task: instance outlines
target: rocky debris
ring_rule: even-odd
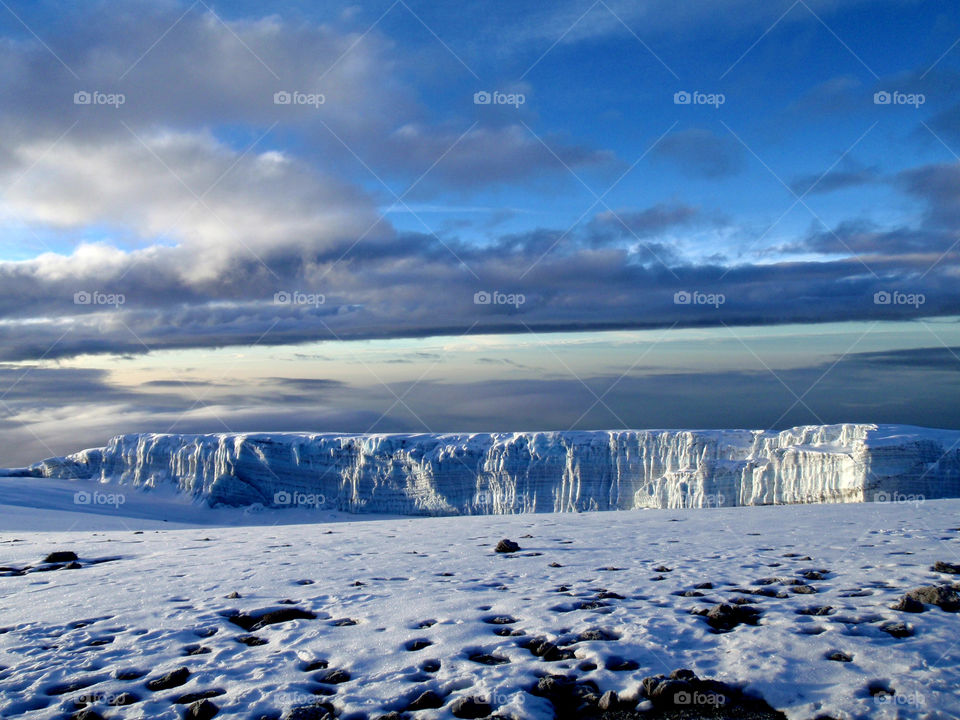
[[[206,699],[202,699],[191,704],[184,713],[185,720],[210,720],[218,714],[219,710],[217,705]]]
[[[210,648],[196,644],[191,644],[183,648],[183,656],[192,656],[204,654],[207,654],[211,652]]]
[[[654,572],[659,573],[672,572],[672,569],[664,565],[658,565],[652,569]]]
[[[926,605],[934,605],[947,612],[960,612],[960,598],[954,590],[945,586],[928,585],[910,590],[893,605],[892,609],[905,612],[920,613],[926,610]]]
[[[826,606],[812,606],[796,610],[796,614],[810,616],[825,616],[833,613],[833,607],[828,605]]]
[[[604,669],[614,672],[622,672],[635,670],[639,668],[639,664],[635,661],[630,659],[626,659],[618,656],[610,656],[605,662]]]
[[[700,679],[689,669],[679,669],[672,672],[669,677],[661,675],[644,678],[641,683],[643,696],[653,704],[652,712],[641,715],[652,720],[690,718],[718,718],[761,720],[786,720],[786,715],[775,710],[763,699],[745,694],[740,688],[723,682],[707,679]]]
[[[450,706],[451,713],[457,718],[472,719],[484,718],[490,714],[492,710],[491,705],[480,698],[471,696],[457,698]]]
[[[313,704],[296,706],[291,708],[282,716],[282,720],[329,720],[335,717],[336,711],[332,704],[323,702],[318,702]]]
[[[171,701],[175,704],[189,705],[202,700],[225,695],[226,691],[220,688],[212,688],[212,689],[188,693],[179,696]]]
[[[302,669],[305,672],[312,672],[323,669],[327,669],[329,665],[328,661],[325,659],[314,659],[306,664]]]
[[[339,669],[329,669],[312,676],[314,681],[325,684],[343,684],[351,679],[350,673],[345,670]]]
[[[150,680],[146,683],[146,687],[152,691],[158,691],[165,690],[181,686],[185,684],[191,675],[190,670],[186,667],[182,667]]]
[[[960,564],[955,564],[943,561],[936,561],[931,569],[935,572],[950,574],[960,574]]]
[[[879,629],[882,631],[887,633],[896,638],[902,638],[914,636],[914,629],[909,625],[905,623],[896,621],[889,621],[880,625]]]
[[[852,662],[853,658],[849,655],[841,651],[833,651],[826,655],[826,659],[833,661],[842,662]]]
[[[336,627],[341,627],[354,626],[358,624],[358,621],[352,618],[341,618],[330,621],[329,625]]]
[[[316,619],[316,615],[309,611],[294,607],[287,607],[279,609],[264,609],[248,613],[232,613],[226,616],[228,621],[248,631],[258,630],[269,625],[300,619]]]
[[[421,694],[407,705],[405,710],[410,711],[415,711],[427,709],[437,709],[443,706],[444,702],[444,698],[434,691],[428,690]]]
[[[474,653],[469,655],[469,660],[480,664],[489,665],[498,665],[510,663],[509,659],[505,657],[490,653]]]
[[[499,553],[511,553],[519,551],[521,549],[519,544],[508,539],[504,538],[495,546],[495,551]]]
[[[598,708],[604,712],[616,710],[620,707],[620,701],[619,697],[615,691],[611,690],[604,693],[603,694],[598,702]]]
[[[524,640],[520,643],[520,647],[527,649],[531,654],[542,659],[547,662],[554,662],[576,658],[575,651],[568,649],[562,649],[552,642],[543,637],[533,637]]]
[[[68,563],[79,559],[75,552],[69,551],[56,551],[50,553],[44,558],[43,563]]]
[[[729,632],[740,624],[757,625],[762,612],[753,606],[744,604],[736,605],[721,603],[707,609],[693,610],[694,614],[704,616],[709,626],[717,633]]]
[[[416,652],[432,645],[433,643],[429,639],[423,638],[417,638],[406,642],[404,646],[405,651]]]
[[[268,644],[268,640],[264,639],[252,634],[244,634],[234,638],[237,642],[245,645],[249,647],[254,647]]]

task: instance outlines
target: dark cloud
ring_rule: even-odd
[[[824,194],[844,189],[866,185],[877,182],[880,176],[880,172],[877,166],[863,168],[836,170],[823,174],[816,174],[799,177],[790,183],[792,190],[798,195],[802,196],[806,194]]]
[[[719,135],[710,130],[698,128],[693,128],[668,134],[655,147],[652,154],[672,162],[685,174],[713,179],[730,176],[739,171],[744,166],[745,150],[734,137],[727,135]]]

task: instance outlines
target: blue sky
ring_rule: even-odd
[[[63,389],[85,377],[84,443],[124,429],[167,429],[177,397],[138,397],[137,385],[182,379],[180,390],[206,385],[223,402],[190,420],[191,430],[288,426],[266,389],[277,390],[276,362],[286,383],[327,393],[324,413],[299,415],[304,428],[445,429],[620,424],[769,425],[857,418],[921,423],[931,401],[919,388],[953,382],[960,219],[960,20],[950,2],[815,0],[698,4],[613,2],[497,3],[474,7],[402,0],[366,4],[170,2],[11,3],[0,9],[0,133],[0,364],[10,379],[4,424],[33,455],[70,449],[79,439]],[[624,407],[656,401],[642,379],[660,375],[665,363],[719,389],[698,417],[693,394],[687,412],[582,414],[582,389],[623,376]],[[522,408],[450,407],[470,383],[551,382],[535,352],[555,363],[564,388],[542,386]],[[767,392],[762,413],[735,409],[746,371],[786,384],[776,373],[800,373],[785,400]],[[859,384],[899,363],[911,369],[915,401],[876,405],[884,390]],[[394,382],[405,388],[427,374],[435,380],[418,411],[382,388]],[[680,354],[646,350],[645,332],[707,332],[673,345]],[[794,403],[809,381],[842,374],[816,408]],[[217,377],[212,369],[239,355],[258,358],[242,377]],[[837,340],[784,362],[821,332]],[[277,104],[283,92],[324,98],[310,104]],[[380,371],[367,372],[367,353],[393,357]],[[960,418],[941,408],[931,412],[938,424],[960,426]],[[476,103],[484,92],[514,97],[514,104]],[[45,380],[21,398],[24,372]],[[623,346],[647,356],[643,362],[621,362]],[[552,346],[591,348],[567,358]],[[456,362],[429,349],[455,346]],[[729,342],[720,364],[708,349]],[[686,374],[674,391],[696,393]],[[239,404],[243,387],[264,389]],[[305,354],[336,358],[310,364]]]

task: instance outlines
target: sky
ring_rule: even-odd
[[[579,1],[460,4],[391,0],[354,5],[326,2],[1,2],[0,9],[0,431],[0,465],[20,465],[104,442],[119,432],[332,431],[453,431],[645,427],[781,427],[818,422],[896,422],[958,428],[960,349],[960,16],[950,1],[728,0],[722,3]]]

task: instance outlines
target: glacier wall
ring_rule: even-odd
[[[434,515],[697,507],[960,497],[960,432],[893,425],[843,424],[798,427],[778,432],[739,430],[642,430],[447,434],[330,434],[286,433],[178,435],[174,434],[135,434],[115,436],[106,446],[40,462],[27,470],[36,477],[80,478],[145,489],[170,485],[209,504],[319,507],[352,512]]]

